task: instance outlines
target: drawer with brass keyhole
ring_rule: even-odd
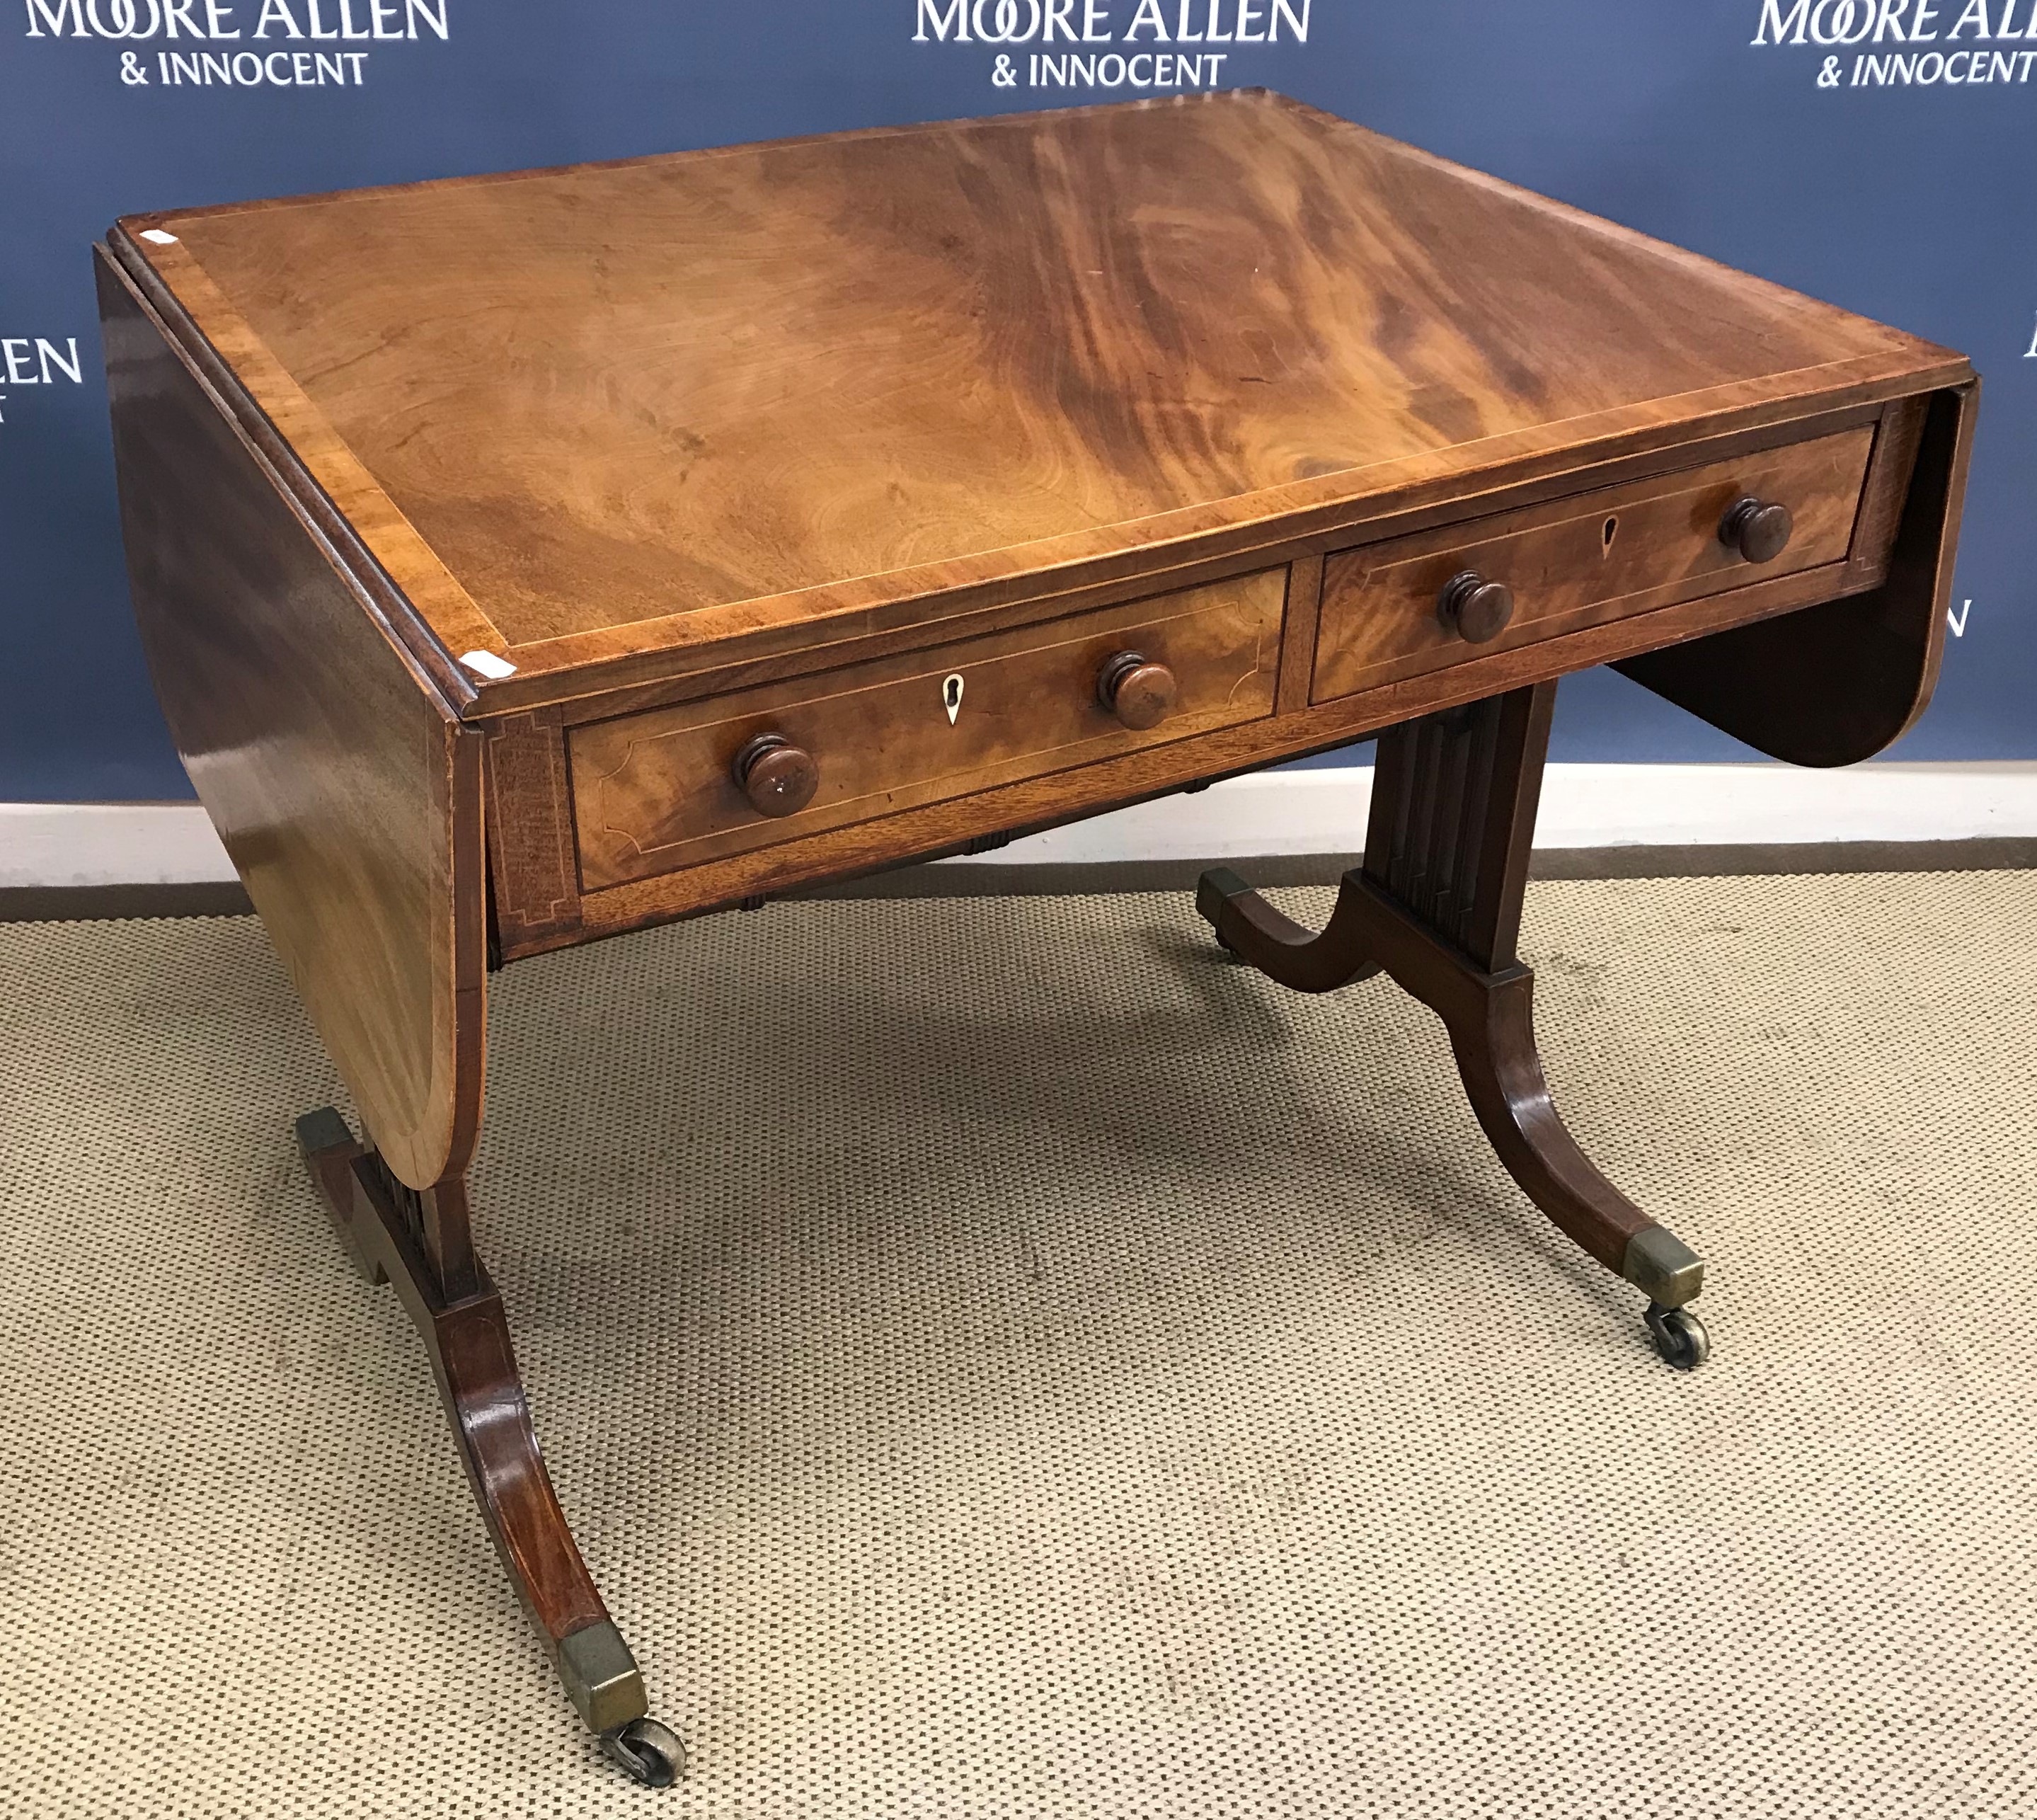
[[[1287,572],[1284,567],[750,690],[576,725],[567,733],[576,839],[584,890],[612,886],[794,838],[1269,716],[1272,711]]]

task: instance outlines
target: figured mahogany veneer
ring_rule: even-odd
[[[1516,1181],[1580,1246],[1647,1293],[1657,1345],[1678,1364],[1703,1359],[1699,1259],[1593,1169],[1554,1113],[1532,1037],[1532,977],[1514,946],[1556,678],[1607,663],[1758,748],[1801,763],[1850,763],[1897,738],[1927,702],[1938,668],[1978,385],[1963,357],[1268,94],[1238,93],[946,123],[127,218],[98,257],[127,555],[144,646],[176,746],[351,1095],[364,1131],[319,1114],[300,1138],[342,1236],[400,1291],[428,1347],[489,1532],[580,1711],[633,1775],[669,1781],[679,1746],[644,1715],[644,1681],[575,1546],[535,1442],[505,1320],[469,1231],[466,1178],[482,1109],[486,959],[501,962],[1027,831],[1380,733],[1366,862],[1315,936],[1221,873],[1201,893],[1220,940],[1276,979],[1313,991],[1384,971],[1442,1017],[1472,1106]]]
[[[614,687],[1007,607],[1168,569],[1540,481],[1571,492],[1620,456],[1668,456],[1703,437],[1783,424],[1809,435],[1820,414],[1964,381],[1960,357],[1275,96],[1237,92],[128,218],[115,236],[123,263],[211,348],[408,600],[448,692],[502,711]],[[515,675],[482,680],[447,660],[479,646],[513,659]]]
[[[330,558],[296,498],[270,483],[263,452],[116,269],[101,260],[97,272],[124,535],[142,645],[187,773],[389,1165],[406,1181],[429,1185],[464,1167],[479,1126],[485,941],[480,801],[483,738],[433,691],[357,579]]]

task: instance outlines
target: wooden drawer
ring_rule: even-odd
[[[840,826],[1271,715],[1287,573],[1284,568],[735,694],[573,726],[566,737],[582,889],[596,890]],[[735,755],[764,733],[778,734],[814,756],[820,779],[811,802],[796,813],[774,819],[754,808],[731,774]],[[1129,650],[1170,668],[1177,683],[1174,707],[1158,725],[1141,732],[1124,727],[1098,698],[1098,675],[1115,656]],[[948,678],[962,679],[961,704],[951,722],[944,699]]]
[[[1865,426],[1814,440],[1336,553],[1327,558],[1310,699],[1320,702],[1490,653],[1768,578],[1846,560],[1874,430]],[[1513,617],[1497,638],[1473,646],[1438,617],[1438,600],[1447,583],[1466,570],[1506,584],[1514,594]],[[1773,559],[1755,564],[1721,540],[1720,527],[1727,509],[1744,496],[1786,505],[1795,521],[1787,547]]]

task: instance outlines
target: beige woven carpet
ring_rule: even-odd
[[[478,1205],[562,1500],[693,1772],[668,1795],[625,1783],[580,1735],[490,1556],[399,1304],[350,1276],[289,1151],[289,1121],[336,1088],[252,921],[1,926],[0,1812],[28,1816],[1173,1816],[1932,1817],[2037,1813],[2036,1217],[2037,875],[1551,884],[1532,892],[1527,934],[1558,1095],[1598,1160],[1711,1261],[1714,1364],[1680,1377],[1646,1349],[1635,1296],[1560,1243],[1491,1161],[1449,1073],[1439,1027],[1381,980],[1310,1001],[1215,959],[1184,898],[808,903],[719,918],[526,964],[497,981]]]

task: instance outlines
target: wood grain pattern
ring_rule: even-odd
[[[1431,485],[1328,515],[1310,513],[1253,528],[1249,534],[1129,555],[1094,568],[1079,585],[1059,569],[958,589],[943,598],[938,621],[922,620],[923,603],[766,629],[733,641],[673,646],[652,653],[603,657],[573,672],[520,675],[489,683],[471,714],[485,719],[556,703],[569,722],[599,718],[802,675],[816,675],[849,662],[1068,616],[1073,613],[1314,558],[1363,543],[1570,497],[1592,486],[1626,483],[1865,425],[1872,429],[1892,406],[1854,404],[1805,419],[1706,437],[1676,449],[1611,458],[1583,475],[1506,475],[1445,495]],[[1850,566],[1850,585],[1865,588],[1877,578]]]
[[[203,333],[155,268],[140,257],[134,243],[117,227],[109,233],[104,250],[138,293],[168,339],[232,420],[237,430],[367,599],[371,616],[402,649],[457,713],[475,706],[474,673],[454,660],[340,505],[250,392],[237,370]],[[370,517],[377,503],[372,483],[366,482],[363,497],[355,500],[342,484],[338,498]]]
[[[1924,418],[1912,475],[1881,585],[1684,648],[1646,651],[1619,663],[1622,672],[1767,755],[1801,765],[1831,766],[1857,762],[1885,748],[1912,725],[1929,702],[1942,659],[1956,546],[1978,401],[1978,382],[1934,395]]]
[[[1930,408],[1929,394],[1892,400],[1884,409],[1875,425],[1875,436],[1852,544],[1848,554],[1849,585],[1843,592],[1853,594],[1880,585],[1885,580],[1899,527],[1909,495],[1924,427]]]
[[[487,723],[486,777],[489,815],[493,936],[498,952],[515,952],[534,938],[569,934],[577,925],[580,894],[564,732],[556,709],[497,718]]]
[[[127,277],[103,256],[98,266],[125,543],[137,616],[157,690],[187,770],[376,1145],[404,1182],[425,1189],[465,1166],[480,1119],[483,996],[480,734],[462,726],[378,620],[217,399],[174,346]]]
[[[1324,559],[1319,552],[1298,555],[1290,566],[1276,707],[1283,716],[1306,709],[1315,661],[1324,581]]]
[[[280,371],[314,467],[342,448],[502,635],[523,706],[557,673],[880,611],[932,620],[973,591],[1045,573],[1078,586],[1128,559],[1181,561],[1279,521],[1433,488],[1453,494],[1964,378],[1959,357],[1272,96],[1233,93],[131,218],[123,246],[164,271],[195,264],[210,287],[184,300],[215,343],[266,349],[243,376],[263,408]],[[177,235],[177,247],[147,249],[131,238],[146,223]],[[472,630],[464,618],[437,630],[455,653]]]
[[[1272,713],[1287,576],[1275,572],[830,673],[820,684],[791,683],[573,728],[569,741],[582,884],[589,891],[924,804],[1267,717]],[[819,787],[809,807],[775,819],[760,816],[731,774],[735,755],[761,734],[780,734],[818,761]],[[1173,712],[1150,730],[1128,729],[1098,701],[1098,679],[1113,656],[1133,649],[1174,672],[1178,691]],[[950,721],[943,684],[960,677],[959,706]]]
[[[1844,562],[1850,553],[1873,431],[1866,427],[1487,519],[1483,518],[1337,554],[1326,562],[1313,695],[1317,702],[1464,658],[1464,641],[1438,619],[1440,589],[1454,574],[1469,569],[1511,587],[1515,601],[1511,623],[1487,648],[1506,649],[1763,577]],[[1797,521],[1789,546],[1772,562],[1753,566],[1719,540],[1721,517],[1734,499],[1750,494],[1788,505]]]
[[[384,571],[400,577],[403,592],[435,634],[435,641],[452,657],[478,648],[501,653],[503,638],[270,350],[229,304],[187,245],[179,241],[166,245],[150,244],[146,263],[191,319],[204,322],[206,341],[250,394],[259,399],[261,411]]]

